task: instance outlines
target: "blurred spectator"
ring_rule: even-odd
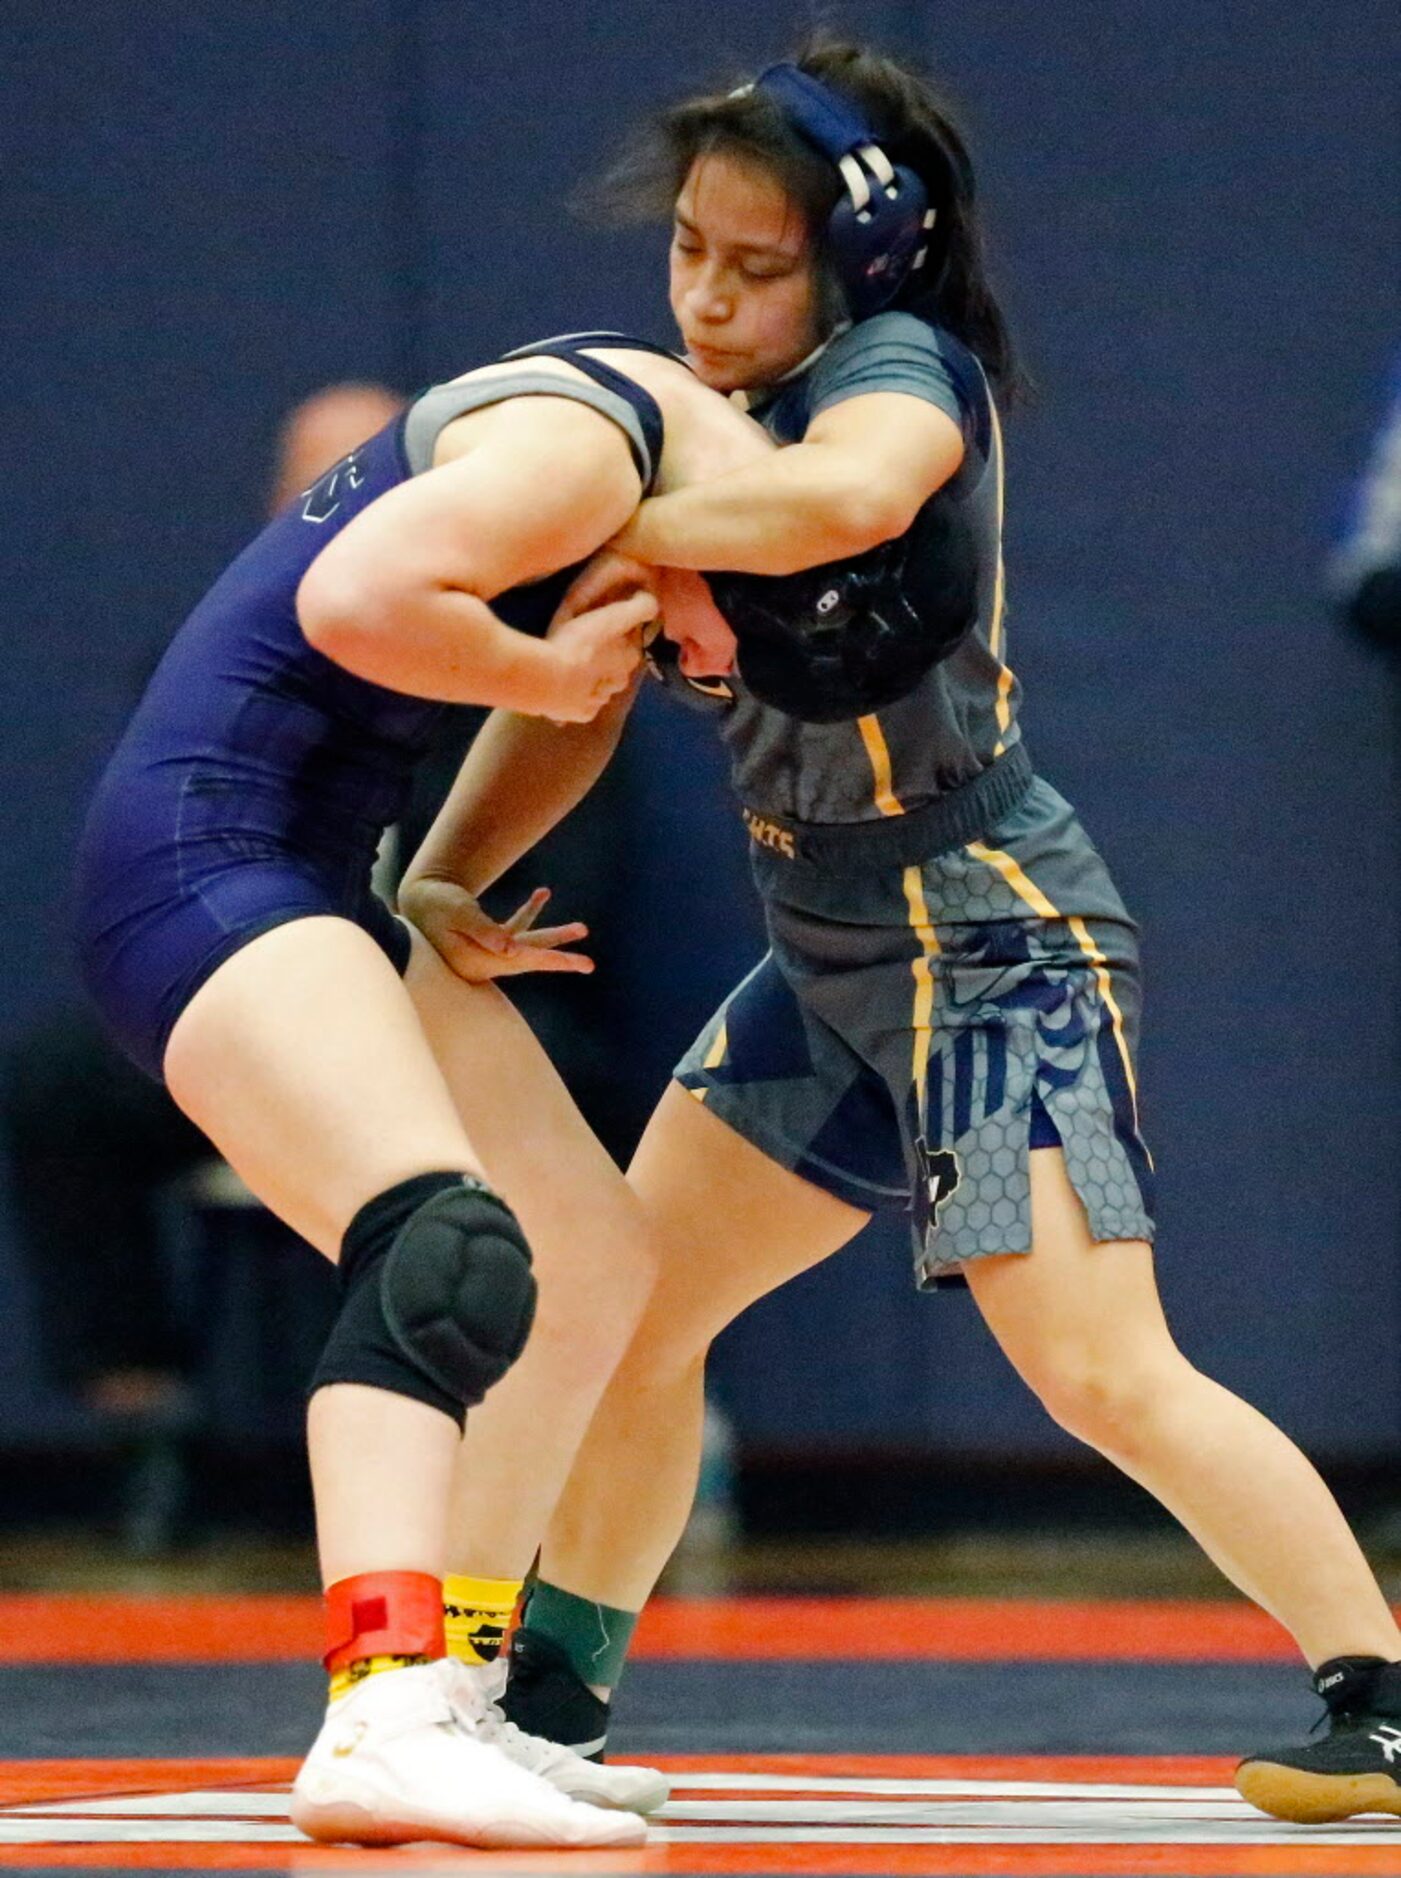
[[[279,432],[276,471],[269,502],[269,512],[273,514],[317,481],[323,472],[362,441],[379,431],[399,410],[404,400],[379,384],[346,382],[334,384],[314,393],[290,411]]]
[[[1401,652],[1401,360],[1399,356],[1392,376],[1390,402],[1353,501],[1344,539],[1333,558],[1329,578],[1347,621],[1370,639],[1394,652]]]

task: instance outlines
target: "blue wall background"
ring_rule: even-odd
[[[1038,763],[1080,806],[1146,929],[1149,999],[1144,1061],[1148,1123],[1161,1167],[1163,1291],[1188,1351],[1319,1450],[1361,1459],[1401,1447],[1401,1116],[1399,1112],[1395,676],[1339,635],[1317,596],[1327,526],[1362,454],[1398,331],[1400,25],[1388,0],[1293,11],[1246,0],[1057,0],[829,8],[829,18],[930,60],[966,107],[999,265],[1042,396],[1010,429],[1010,631]],[[349,0],[318,14],[284,0],[57,8],[10,0],[0,156],[10,184],[3,233],[5,779],[0,796],[0,1039],[70,990],[63,932],[67,855],[92,777],[124,714],[135,672],[259,520],[277,416],[318,383],[353,375],[422,384],[545,331],[615,323],[666,335],[660,235],[601,233],[572,218],[563,199],[649,104],[782,51],[808,11],[773,1],[565,8],[533,0],[490,11],[453,0]],[[901,1232],[890,1230],[760,1308],[728,1339],[718,1376],[745,1429],[755,1437],[1043,1452],[1065,1445],[1020,1393],[964,1303],[910,1297]],[[703,729],[648,710],[636,732],[655,790],[638,835],[638,1035],[622,1043],[666,1063],[753,951],[753,923],[729,918],[743,863]],[[0,1359],[0,1438],[45,1425],[24,1342],[24,1304],[0,1208],[0,1309],[19,1332]],[[856,1330],[851,1358],[809,1359],[834,1315]]]

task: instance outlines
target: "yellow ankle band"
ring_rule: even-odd
[[[448,1573],[443,1584],[446,1647],[449,1655],[467,1663],[490,1663],[499,1655],[522,1585],[523,1580],[499,1580]]]
[[[356,1659],[344,1665],[330,1676],[329,1700],[337,1700],[369,1676],[397,1669],[419,1665],[428,1661],[427,1657],[416,1655],[378,1655]]]

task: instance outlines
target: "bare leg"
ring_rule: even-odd
[[[1059,1150],[1040,1150],[1030,1156],[1034,1251],[1030,1255],[973,1261],[965,1269],[977,1303],[1008,1358],[1060,1425],[1107,1456],[1173,1513],[1232,1581],[1289,1629],[1312,1665],[1345,1653],[1401,1659],[1401,1634],[1339,1509],[1318,1473],[1286,1436],[1255,1410],[1192,1367],[1176,1347],[1162,1313],[1147,1244],[1094,1244]]]
[[[386,1592],[390,1629],[379,1632],[378,1674],[368,1645],[377,1623],[369,1614],[331,1659],[352,1685],[338,1691],[292,1791],[291,1817],[312,1838],[373,1843],[430,1837],[474,1844],[632,1844],[644,1831],[636,1818],[579,1805],[497,1747],[497,1726],[479,1702],[449,1694],[440,1663],[412,1661],[441,1649],[439,1581],[446,1565],[448,1500],[461,1440],[453,1417],[387,1390],[339,1384],[317,1390],[309,1423],[322,1572],[328,1585],[366,1573],[413,1572],[413,1621],[395,1631],[393,1598]],[[360,928],[331,917],[277,927],[236,954],[192,1000],[170,1040],[166,1070],[173,1094],[264,1199],[331,1257],[362,1203],[416,1173],[481,1171],[408,992],[383,954]]]
[[[402,1179],[424,1171],[481,1170],[404,986],[378,947],[353,923],[329,917],[291,921],[248,944],[216,971],[181,1014],[166,1051],[165,1072],[172,1096],[271,1209],[333,1261],[348,1223],[364,1202]],[[442,1573],[447,1496],[458,1443],[457,1427],[446,1414],[389,1392],[349,1384],[318,1390],[308,1420],[322,1570],[327,1583],[372,1569]]]
[[[465,984],[425,942],[419,943],[406,981],[424,1031],[488,1177],[519,1215],[531,1245],[540,1292],[536,1319],[525,1354],[469,1418],[453,1494],[451,1569],[482,1577],[508,1579],[525,1575],[596,1404],[640,1317],[655,1275],[655,1260],[642,1208],[615,1165],[595,1139],[528,1026],[496,986]]]
[[[543,1548],[541,1571],[547,1582],[582,1597],[629,1610],[640,1610],[682,1532],[693,1501],[699,1462],[704,1358],[713,1336],[754,1300],[837,1250],[865,1224],[867,1215],[780,1167],[673,1083],[667,1090],[640,1144],[628,1177],[648,1215],[662,1263],[658,1282],[641,1323],[592,1421]]]

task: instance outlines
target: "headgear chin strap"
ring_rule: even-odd
[[[794,130],[834,164],[842,176],[844,191],[833,210],[826,228],[826,245],[854,321],[866,318],[888,305],[926,258],[928,236],[935,219],[923,181],[911,168],[892,164],[857,109],[825,85],[790,62],[769,67],[756,79],[753,89],[772,98]]]

